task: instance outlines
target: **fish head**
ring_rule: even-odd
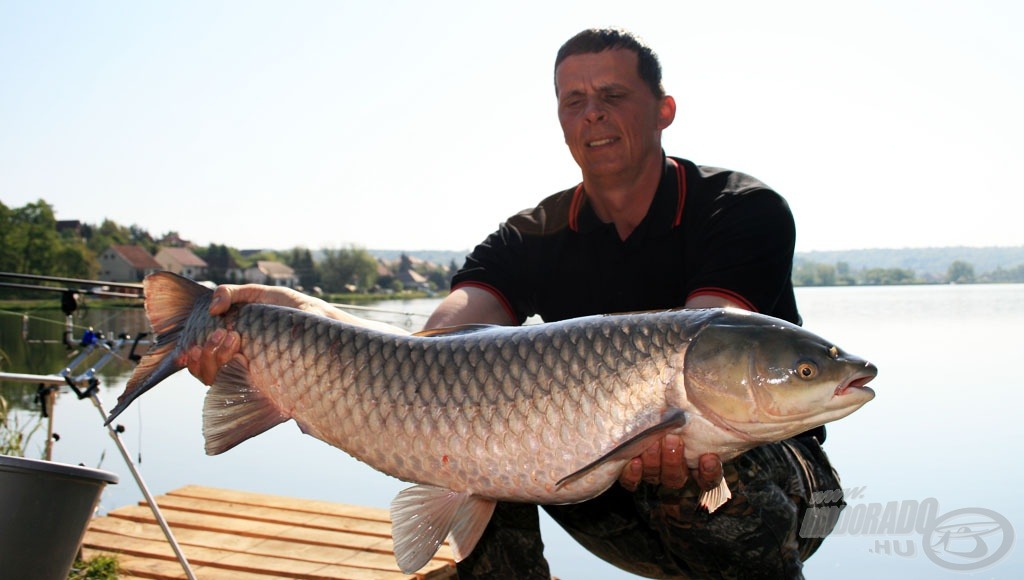
[[[875,392],[865,385],[877,375],[877,369],[873,364],[798,326],[776,318],[734,309],[724,309],[699,331],[687,349],[684,368],[687,399],[712,423],[757,441],[776,441],[796,435],[808,429],[846,416],[872,399]]]

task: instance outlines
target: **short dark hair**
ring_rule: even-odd
[[[619,49],[624,49],[632,51],[638,55],[638,74],[656,97],[660,98],[665,96],[665,92],[662,82],[662,72],[659,60],[655,52],[644,41],[634,34],[626,30],[615,28],[606,28],[600,29],[595,28],[582,31],[566,41],[558,51],[555,62],[555,70],[567,58],[575,55],[599,53],[606,50]]]

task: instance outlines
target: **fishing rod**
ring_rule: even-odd
[[[8,272],[0,272],[0,278],[10,278],[74,284],[82,285],[116,287],[127,288],[141,290],[143,285],[139,283],[117,282],[50,276],[31,274],[24,274]]]
[[[142,283],[124,283],[72,278],[0,272],[0,278],[10,278],[87,285],[92,287],[74,289],[51,286],[30,285],[0,281],[0,287],[34,290],[68,292],[74,292],[94,296],[116,298],[143,298],[142,294],[111,292],[101,287],[115,287],[142,291],[143,287]],[[430,315],[421,312],[405,311],[342,303],[330,303],[331,306],[346,309],[397,315],[409,317]]]
[[[0,282],[0,287],[39,291],[45,291],[80,294],[108,298],[123,298],[130,299],[143,298],[140,294],[131,293],[113,292],[100,289],[90,288],[82,288],[74,289],[63,287],[47,286],[5,282]]]

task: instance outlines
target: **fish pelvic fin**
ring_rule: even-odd
[[[269,398],[254,386],[244,357],[237,355],[220,370],[205,398],[203,412],[203,429],[206,455],[216,455],[224,452],[244,441],[262,433],[290,418]]]
[[[730,489],[724,478],[715,489],[703,491],[699,497],[699,505],[707,509],[708,513],[712,513],[727,502],[733,496]]]
[[[467,492],[459,492],[449,489],[426,485],[416,485],[401,492],[392,500],[391,508],[392,530],[396,560],[403,573],[412,574],[427,564],[436,553],[445,538],[449,538],[456,561],[460,561],[472,552],[491,518],[496,502]]]
[[[209,289],[188,279],[169,272],[157,272],[146,277],[143,283],[146,315],[158,339],[143,357],[127,382],[124,392],[119,396],[117,404],[111,411],[105,424],[109,424],[137,398],[169,376],[187,366],[186,349],[179,343],[189,317],[196,307],[196,302],[212,293]]]
[[[556,489],[578,478],[605,462],[615,459],[626,459],[638,456],[655,440],[663,436],[670,431],[683,427],[687,421],[686,413],[682,409],[671,407],[663,413],[658,423],[631,436],[591,463],[559,480],[556,484]]]

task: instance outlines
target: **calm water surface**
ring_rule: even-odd
[[[840,528],[805,565],[808,578],[1024,578],[1024,552],[1010,536],[1024,532],[1024,504],[1020,490],[1024,467],[1010,448],[1024,439],[1021,415],[1024,312],[1024,285],[799,289],[798,296],[805,327],[874,362],[881,372],[873,383],[878,397],[855,414],[830,426],[826,449],[850,493]],[[204,387],[181,372],[138,401],[118,420],[126,427],[125,440],[153,493],[159,494],[190,483],[383,507],[407,484],[380,474],[286,423],[218,457],[204,456],[200,420]],[[142,497],[91,403],[62,394],[55,411],[55,429],[60,435],[54,460],[114,471],[122,480],[104,493],[101,509],[106,510],[138,502]],[[544,519],[544,534],[553,573],[564,579],[633,578],[583,551],[556,525]],[[42,373],[57,372],[65,362],[63,349],[22,343],[20,317],[0,313],[0,347],[8,356],[4,370]],[[139,311],[115,313],[95,309],[77,323],[111,331],[137,333],[146,329]],[[403,313],[371,316],[416,329],[437,301],[384,302],[376,306]],[[101,399],[111,408],[130,368],[123,364],[104,375]],[[60,327],[33,319],[29,336],[60,336]],[[917,518],[916,527],[899,522]],[[39,457],[38,443],[29,455]]]

